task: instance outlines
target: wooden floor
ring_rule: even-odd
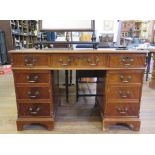
[[[101,119],[98,112],[94,107],[94,98],[86,97],[81,97],[78,103],[75,102],[75,86],[70,87],[70,92],[69,103],[65,103],[65,99],[64,88],[61,89],[62,95],[61,102],[62,100],[62,105],[59,107],[55,123],[55,127],[53,131],[48,131],[44,126],[36,125],[29,125],[25,126],[25,130],[21,132],[16,131],[16,120],[17,114],[14,87],[13,79],[12,74],[7,74],[5,75],[0,75],[0,133],[39,133],[42,134],[46,133],[50,134],[57,133],[100,133],[98,134],[107,133],[120,133],[118,134],[128,133],[132,134],[133,133],[155,133],[155,90],[148,88],[148,82],[144,82],[142,98],[141,107],[141,129],[139,132],[135,132],[129,129],[128,127],[115,125],[111,127],[108,131],[104,132],[102,130],[102,126]],[[91,86],[91,92],[96,88],[93,86]],[[81,87],[81,91],[85,91],[84,87]]]

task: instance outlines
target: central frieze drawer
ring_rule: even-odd
[[[48,55],[42,54],[14,54],[13,56],[12,54],[13,67],[25,67],[29,68],[38,67],[47,67],[49,63],[48,60]]]
[[[51,56],[51,63],[50,67],[57,68],[63,68],[61,67],[65,68],[70,67],[75,68],[73,67],[84,68],[90,68],[94,67],[95,68],[106,67],[106,63],[107,59],[106,55],[98,54],[64,54],[66,55],[62,54],[63,55],[59,54],[54,54],[52,55]]]
[[[109,67],[117,68],[121,67],[124,68],[141,67],[145,67],[145,54],[118,54],[120,55],[116,54],[112,54],[114,55],[111,55],[109,61],[110,61],[109,63]]]
[[[93,68],[92,67],[96,68],[97,67],[106,67],[107,62],[107,58],[106,55],[98,54],[90,54],[86,55],[88,54],[83,54],[80,58],[80,62],[79,60],[80,64],[79,65],[80,67],[84,66],[89,68],[89,67]]]
[[[50,99],[50,93],[51,93],[49,88],[47,87],[16,87],[17,100],[18,99],[31,99],[33,100],[38,99]]]
[[[48,103],[19,103],[18,106],[19,116],[32,116],[30,117],[35,116],[33,117],[40,116],[49,116],[51,115],[51,111],[50,104]]]
[[[107,96],[108,100],[124,100],[135,99],[139,100],[141,93],[141,86],[120,86],[110,85],[108,89],[108,93]]]

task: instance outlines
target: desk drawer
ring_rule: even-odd
[[[77,67],[78,65],[78,58],[73,54],[64,54],[66,55],[62,54],[63,55],[59,54],[53,54],[51,57],[51,65],[50,66],[54,68],[62,68],[73,67]]]
[[[13,63],[13,67],[25,67],[29,68],[38,67],[47,67],[49,62],[48,61],[48,55],[42,54],[14,54],[13,56],[12,54]]]
[[[47,87],[16,87],[17,100],[18,99],[33,99],[31,100],[40,99],[50,99],[50,89]]]
[[[128,68],[132,67],[131,68],[135,67],[139,68],[137,67],[145,67],[145,54],[118,54],[120,55],[116,54],[112,54],[114,55],[110,56],[109,65],[110,67],[117,68]]]
[[[27,83],[25,84],[40,83],[38,84],[43,83],[50,83],[50,77],[51,79],[50,72],[51,71],[14,71],[14,75],[15,83],[17,84],[24,83],[22,84]]]
[[[33,117],[40,116],[50,116],[51,114],[51,107],[49,103],[19,103],[18,106],[18,112],[19,116],[25,117],[28,116],[32,116],[30,117],[35,116]]]
[[[143,73],[143,71],[109,71],[107,75],[108,75],[107,77],[109,85],[110,84],[126,84],[130,83],[128,84],[133,83],[142,83]]]
[[[79,67],[83,67],[84,66],[90,68],[106,67],[107,62],[107,58],[106,55],[98,54],[90,54],[92,55],[88,54],[82,54],[84,55],[80,56],[80,62]]]
[[[138,101],[137,103],[129,103],[131,102],[125,103],[112,103],[110,101],[107,105],[105,112],[105,116],[117,116],[121,117],[130,116],[139,116],[139,105]]]
[[[124,100],[135,99],[139,100],[141,92],[141,86],[117,86],[111,85],[113,86],[109,86],[108,91],[108,92],[107,96],[108,100]]]
[[[106,67],[106,63],[107,59],[105,58],[108,58],[104,55],[100,54],[70,54],[63,55],[65,54],[60,55],[62,54],[55,54],[54,56],[54,53],[51,57],[51,64],[50,66],[54,68],[71,68],[69,67],[73,68],[77,68],[75,69],[82,68],[90,68],[94,67],[95,68]]]

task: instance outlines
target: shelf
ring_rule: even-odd
[[[28,34],[16,33],[13,32],[12,35],[21,36],[28,36]]]
[[[32,48],[34,47],[34,43],[37,39],[37,37],[34,33],[35,30],[36,32],[37,25],[36,27],[37,22],[33,22],[33,20],[30,21],[26,20],[18,20],[14,21],[10,21],[10,23],[13,23],[12,28],[11,26],[13,33],[12,31],[12,35],[14,42],[13,40],[14,47],[19,48],[19,49],[22,48]],[[20,39],[16,41],[17,40],[14,38]]]
[[[8,41],[7,48],[8,50],[12,50],[17,48],[19,49],[24,47],[27,48],[33,48],[34,46],[34,42],[36,42],[37,41],[36,30],[38,22],[34,21],[36,22],[25,20],[4,20],[0,22],[0,29],[4,29],[6,35],[7,43]],[[30,34],[28,33],[31,32]],[[34,32],[35,31],[35,34]]]

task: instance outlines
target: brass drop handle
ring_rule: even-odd
[[[120,60],[124,63],[124,66],[128,67],[126,66],[131,66],[131,62],[135,61],[134,60],[133,58],[128,57],[124,57]]]
[[[29,67],[33,67],[37,61],[37,59],[33,57],[25,57],[24,62],[25,62],[25,66]]]
[[[95,63],[92,63],[92,60],[89,58],[87,58],[87,62],[88,62],[90,66],[97,66],[97,65],[99,62],[99,58],[96,58]]]
[[[124,66],[129,67],[127,66],[131,66],[131,64],[127,63],[128,64],[124,64]]]
[[[120,60],[123,62],[133,62],[135,60],[132,58],[128,57],[124,57]]]
[[[39,77],[38,75],[33,75],[35,76],[31,75],[27,75],[27,79],[29,83],[36,83],[38,81]]]
[[[30,99],[34,99],[37,98],[40,93],[39,91],[35,91],[33,94],[30,90],[28,93]]]
[[[117,107],[116,110],[121,114],[126,114],[128,112],[128,108],[126,107],[123,109]]]
[[[123,75],[120,75],[120,78],[121,82],[126,83],[128,83],[132,78],[132,76],[128,76],[126,81],[125,78]]]
[[[67,60],[67,64],[66,62],[65,64],[63,59],[59,59],[60,64],[63,66],[67,66],[71,65],[71,58],[68,58]]]
[[[41,110],[40,107],[37,107],[33,108],[35,107],[31,107],[30,106],[29,111],[32,115],[37,115],[40,110]]]
[[[120,97],[123,98],[127,98],[129,96],[130,92],[129,91],[125,92],[119,91]]]

